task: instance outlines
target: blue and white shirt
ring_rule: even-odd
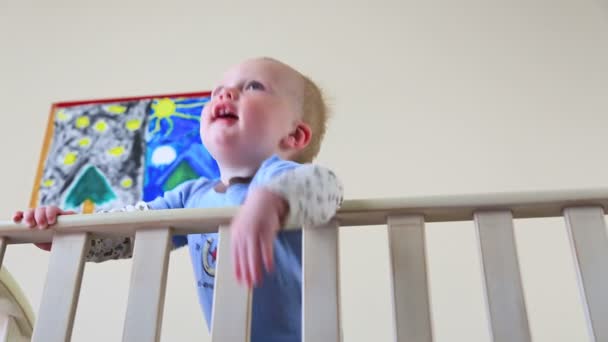
[[[221,181],[202,178],[186,182],[153,201],[122,209],[127,211],[152,209],[197,208],[205,208],[242,205],[249,190],[260,186],[282,196],[288,201],[290,222],[297,222],[303,226],[315,226],[326,222],[334,216],[342,201],[342,187],[336,176],[328,169],[310,164],[300,164],[274,156],[263,163],[251,180],[235,182],[227,187],[221,187]],[[274,244],[275,271],[264,275],[261,285],[253,290],[251,342],[291,342],[301,341],[301,327],[302,239],[300,230],[279,232]],[[211,326],[211,319],[217,250],[217,233],[203,234],[196,233],[185,236],[173,236],[174,248],[188,246],[193,267],[199,301],[209,327]],[[122,239],[109,239],[93,239],[87,260],[96,262],[112,259],[131,257],[133,243],[130,238]]]

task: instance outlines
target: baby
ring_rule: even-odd
[[[137,210],[212,207],[242,205],[230,225],[232,253],[237,281],[249,287],[254,286],[251,342],[301,341],[301,231],[280,232],[282,225],[288,220],[307,226],[325,223],[335,214],[342,201],[342,186],[334,174],[326,168],[309,164],[318,153],[325,131],[327,113],[321,92],[311,80],[289,66],[271,58],[258,58],[246,61],[231,68],[212,93],[210,102],[205,105],[200,121],[200,135],[205,146],[217,162],[220,170],[220,179],[213,180],[204,178],[188,181],[149,203],[142,202],[121,210]],[[174,248],[188,245],[196,278],[199,300],[209,326],[212,311],[217,233],[173,236]],[[96,262],[132,256],[132,238],[120,239],[92,239],[87,260]],[[31,228],[44,229],[55,223],[58,215],[74,214],[56,207],[41,207],[14,213],[14,222],[23,222]],[[50,244],[38,244],[42,249],[50,250]]]

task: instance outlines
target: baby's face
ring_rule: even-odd
[[[254,163],[262,161],[279,151],[279,144],[294,128],[300,117],[303,86],[300,76],[290,68],[280,63],[265,59],[253,59],[237,65],[228,71],[213,91],[211,100],[204,108],[201,120],[200,133],[204,144],[211,154],[220,162],[241,163]]]

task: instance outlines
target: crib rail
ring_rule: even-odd
[[[591,336],[596,341],[608,341],[608,298],[601,293],[608,287],[608,277],[604,271],[608,266],[608,237],[604,220],[605,209],[608,205],[608,189],[562,191],[346,201],[335,217],[323,227],[303,227],[303,341],[341,341],[339,294],[338,226],[388,225],[395,341],[433,341],[429,300],[425,244],[425,222],[475,221],[492,336],[494,341],[531,341],[513,232],[513,219],[564,216],[574,253]],[[142,212],[63,216],[53,228],[45,231],[31,230],[11,222],[0,222],[0,242],[14,243],[53,242],[46,282],[32,341],[69,341],[84,267],[84,257],[90,236],[135,236],[135,243],[130,289],[122,341],[159,341],[160,335],[171,235],[201,232],[219,232],[220,240],[216,277],[212,333],[213,342],[248,341],[250,332],[251,292],[237,285],[232,273],[227,226],[238,208],[216,208],[212,209],[185,209]],[[0,262],[5,247],[0,243]],[[294,223],[288,223],[287,229],[295,227]]]
[[[17,283],[8,271],[4,267],[0,269],[0,341],[23,342],[30,340],[33,328],[34,316],[33,311],[29,305],[29,303]]]

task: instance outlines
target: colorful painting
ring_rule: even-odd
[[[199,135],[199,125],[201,112],[209,97],[209,92],[198,93],[61,103],[52,106],[49,122],[31,200],[31,206],[54,205],[84,213],[124,206],[142,200],[151,200],[185,181],[200,177],[215,178],[219,176],[218,166],[202,144]]]
[[[143,199],[147,201],[152,200],[166,191],[170,190],[185,181],[202,176],[209,177],[216,177],[220,174],[217,165],[201,143],[199,132],[199,126],[200,114],[209,97],[191,97],[189,98],[162,98],[153,100],[151,105],[146,138],[147,145],[145,160],[145,174]]]

